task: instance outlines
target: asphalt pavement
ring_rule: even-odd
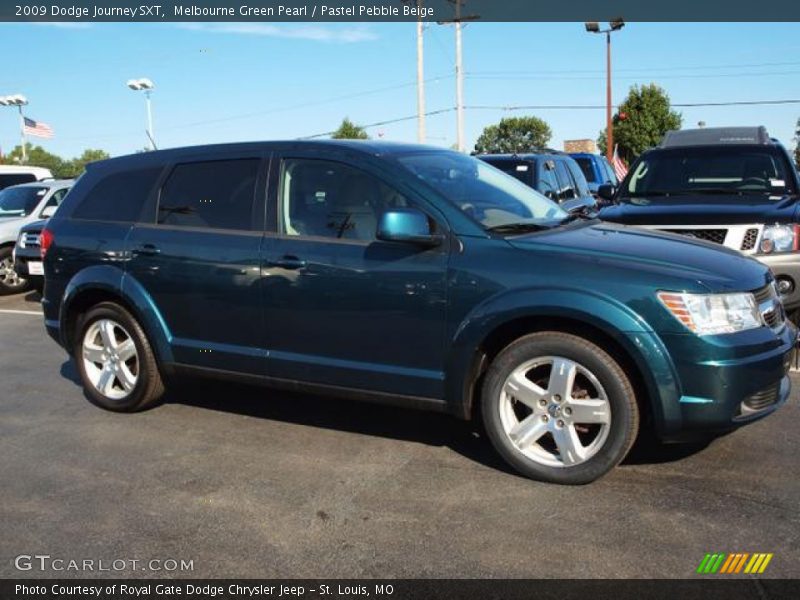
[[[140,414],[122,415],[103,411],[85,400],[68,356],[45,335],[36,294],[0,299],[0,577],[162,576],[298,578],[373,577],[691,577],[706,552],[766,552],[775,554],[763,577],[800,577],[800,433],[798,391],[777,414],[706,445],[639,448],[623,465],[598,482],[584,487],[563,487],[526,480],[511,473],[495,455],[488,441],[471,425],[446,416],[329,398],[312,397],[226,383],[205,382],[173,389],[162,406]],[[49,561],[64,561],[126,561],[123,569],[96,573],[53,569]],[[50,555],[46,569],[17,570],[16,556]],[[169,560],[191,561],[192,571],[166,570]]]

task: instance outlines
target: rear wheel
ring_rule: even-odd
[[[13,247],[0,248],[0,296],[14,294],[23,292],[29,290],[29,282],[25,279],[19,276],[14,269],[13,256]]]
[[[522,474],[534,479],[565,484],[584,484],[599,478],[623,460],[633,444],[638,430],[639,414],[634,392],[628,377],[619,364],[598,346],[581,337],[559,332],[540,332],[520,338],[502,351],[492,363],[485,379],[482,400],[483,417],[491,442],[507,462]]]
[[[84,314],[79,320],[75,337],[74,356],[84,389],[90,401],[106,409],[121,412],[131,412],[145,409],[158,401],[164,393],[164,387],[153,352],[142,328],[130,313],[116,303],[106,302],[97,305]]]

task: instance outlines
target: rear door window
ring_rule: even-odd
[[[551,160],[540,160],[538,163],[538,191],[553,200],[559,200],[560,186],[555,173],[555,163]]]
[[[251,230],[254,224],[254,205],[260,158],[183,163],[176,166],[168,178],[161,192],[158,209],[158,224],[182,227]]]
[[[575,184],[563,160],[556,160],[555,163],[556,167],[555,171],[559,182],[559,200],[562,201],[577,198],[577,192],[575,188]]]
[[[571,175],[575,185],[578,196],[584,197],[590,195],[590,193],[584,177],[578,165],[574,161],[568,160],[564,160],[565,163]]]
[[[88,193],[72,213],[72,218],[85,220],[102,221],[133,222],[138,220],[142,212],[143,207],[149,196],[161,172],[161,167],[141,169],[120,172],[112,174],[100,180]]]

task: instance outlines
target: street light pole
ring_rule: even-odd
[[[27,142],[25,132],[25,126],[23,110],[23,106],[27,105],[28,101],[26,97],[20,94],[10,96],[0,97],[0,106],[16,106],[18,110],[21,141],[21,161],[24,165],[27,161]]]
[[[448,0],[455,5],[455,15],[454,19],[447,21],[439,21],[439,24],[446,24],[453,23],[455,26],[456,50],[456,62],[455,66],[456,84],[456,104],[457,126],[457,141],[456,146],[458,151],[465,152],[464,117],[463,65],[462,44],[462,32],[465,21],[472,21],[478,19],[479,15],[472,15],[462,16],[461,8],[462,4],[465,0]]]
[[[601,30],[598,22],[585,22],[586,31],[592,33],[605,34],[606,38],[606,63],[607,70],[606,93],[606,156],[610,163],[612,159],[614,150],[613,141],[612,95],[612,74],[611,51],[611,33],[618,31],[624,27],[625,23],[621,17],[609,22],[609,27]]]
[[[138,79],[128,80],[127,85],[131,90],[144,92],[146,102],[147,118],[147,128],[146,132],[149,142],[150,150],[156,150],[156,145],[153,130],[153,125],[151,101],[151,94],[155,87],[152,81],[146,78],[142,78]]]

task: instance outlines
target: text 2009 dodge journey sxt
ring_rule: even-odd
[[[428,147],[367,142],[291,142],[242,144],[167,150],[108,160],[90,166],[41,235],[45,274],[44,308],[47,331],[73,356],[89,400],[112,411],[137,411],[158,402],[171,375],[179,373],[232,378],[442,411],[467,419],[480,414],[495,449],[520,473],[540,480],[576,484],[598,479],[623,459],[639,433],[669,440],[728,431],[773,412],[789,395],[788,367],[797,331],[786,319],[769,270],[755,260],[701,241],[570,216],[557,205],[515,179],[472,157]]]

